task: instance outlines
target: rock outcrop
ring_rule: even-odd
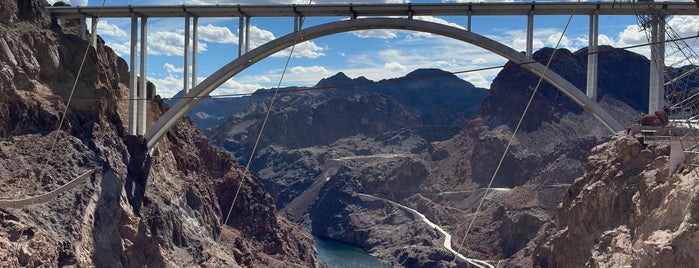
[[[699,265],[699,242],[697,230],[699,207],[697,191],[699,178],[694,167],[687,166],[679,173],[668,176],[669,147],[665,145],[644,147],[635,137],[620,135],[592,150],[584,176],[580,177],[567,192],[555,217],[556,228],[549,239],[544,239],[537,253],[539,262],[544,266],[595,267],[694,267]]]
[[[153,153],[146,152],[144,138],[125,135],[128,92],[123,83],[127,76],[127,65],[100,41],[96,49],[73,34],[72,21],[52,22],[46,13],[44,1],[21,1],[1,0],[0,5],[0,151],[0,192],[5,199],[21,199],[59,189],[63,191],[57,198],[22,208],[0,208],[0,267],[74,266],[121,267],[170,267],[193,266],[216,267],[319,267],[312,239],[293,224],[278,216],[271,196],[265,192],[258,178],[245,172],[224,151],[213,145],[190,120],[181,120],[156,147]],[[168,108],[156,97],[149,100],[149,122]],[[71,103],[66,103],[80,66],[81,57],[86,51],[87,57]],[[69,189],[62,188],[68,181],[88,171],[92,175],[86,180]],[[239,184],[241,189],[229,220],[224,222]]]

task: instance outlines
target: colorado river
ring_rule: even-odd
[[[392,266],[383,263],[370,255],[364,250],[356,246],[320,237],[314,236],[314,240],[315,240],[320,261],[326,263],[331,268],[352,268],[356,267],[365,268],[388,268]]]

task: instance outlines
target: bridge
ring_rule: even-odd
[[[202,99],[226,81],[255,63],[277,52],[303,41],[343,32],[374,29],[390,29],[418,31],[448,37],[475,45],[493,52],[540,76],[587,111],[613,133],[625,128],[607,112],[596,103],[597,91],[597,59],[599,15],[643,15],[651,17],[651,51],[649,91],[649,112],[664,108],[664,68],[665,22],[669,15],[699,15],[699,9],[695,3],[683,2],[648,2],[638,4],[602,2],[568,3],[453,3],[431,4],[343,4],[321,5],[255,5],[173,6],[50,7],[49,12],[58,19],[80,19],[80,35],[96,46],[97,30],[96,26],[99,18],[131,18],[129,123],[128,128],[129,134],[146,136],[149,148],[153,148],[174,124]],[[149,127],[146,122],[146,92],[147,20],[153,18],[183,18],[185,22],[184,66],[183,89],[186,95]],[[589,15],[589,48],[586,90],[585,94],[568,81],[532,59],[534,16],[569,15],[574,12],[578,15]],[[218,70],[197,85],[197,26],[199,17],[239,18],[238,57]],[[503,44],[471,31],[472,16],[519,15],[527,17],[525,55]],[[250,50],[249,34],[251,18],[285,17],[293,19],[293,27],[289,28],[290,33]],[[456,16],[464,18],[465,29],[414,19],[415,16]],[[304,17],[338,17],[337,21],[306,28],[302,27]],[[188,53],[190,36],[193,40],[191,60]],[[86,20],[92,19],[92,27],[88,34]],[[191,88],[189,70],[191,65]],[[136,49],[140,39],[140,50]]]

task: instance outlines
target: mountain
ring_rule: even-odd
[[[464,121],[475,112],[486,92],[451,74],[440,70],[418,70],[405,77],[374,83],[363,77],[352,79],[341,73],[322,80],[315,86],[319,90],[297,91],[282,91],[275,103],[259,145],[260,150],[252,162],[251,169],[265,177],[264,183],[277,201],[278,206],[282,207],[295,198],[309,186],[321,172],[319,168],[322,163],[341,156],[372,154],[382,150],[391,151],[390,147],[407,152],[421,150],[428,142],[447,139],[459,131],[458,121]],[[270,101],[264,100],[251,104],[245,109],[209,131],[208,135],[214,143],[221,145],[229,151],[241,162],[247,162]],[[327,148],[344,147],[336,154]]]
[[[45,1],[23,1],[0,0],[0,147],[0,215],[0,267],[91,267],[176,267],[193,265],[212,267],[319,267],[313,241],[305,232],[278,215],[273,200],[256,177],[247,173],[222,150],[211,143],[190,120],[181,120],[156,147],[152,154],[147,153],[144,137],[126,135],[128,89],[124,86],[128,80],[127,64],[100,40],[96,50],[77,35],[76,20],[53,21],[47,14]],[[159,97],[148,99],[149,122],[168,109]],[[82,55],[86,52],[87,57],[70,105],[66,105],[81,64]],[[223,222],[239,184],[241,190],[229,221]]]
[[[285,95],[275,107],[252,165],[287,217],[309,227],[313,234],[359,245],[385,261],[408,267],[448,267],[454,256],[442,246],[444,237],[396,203],[415,209],[453,235],[452,248],[466,246],[460,251],[470,257],[491,260],[497,259],[514,266],[533,264],[552,265],[554,259],[534,256],[537,251],[544,255],[547,250],[530,247],[532,242],[550,243],[541,238],[553,228],[557,206],[566,195],[569,187],[584,173],[590,150],[611,137],[605,128],[560,92],[544,81],[537,91],[530,109],[493,183],[494,190],[489,193],[467,236],[465,234],[514,128],[539,78],[515,64],[509,62],[494,80],[477,111],[457,106],[477,99],[469,97],[454,99],[449,85],[459,82],[438,70],[418,70],[398,80],[407,82],[394,87],[391,80],[383,80],[379,97],[371,86],[331,89],[306,95]],[[609,47],[601,47],[598,102],[625,126],[635,124],[647,107],[648,60],[638,54]],[[251,144],[257,134],[267,101],[245,109],[208,133],[215,143],[221,144],[241,161],[248,161]],[[574,52],[558,49],[550,68],[581,89],[585,89],[587,56],[586,48]],[[322,82],[324,87],[331,83],[352,84],[345,75],[339,74]],[[554,49],[544,48],[533,55],[534,59],[546,62]],[[687,80],[685,95],[698,87],[696,75]],[[317,121],[318,110],[328,113],[330,108],[335,108],[331,116]],[[353,124],[367,116],[365,111],[376,111],[381,115]],[[376,126],[390,126],[398,129],[378,134],[382,129]],[[582,224],[586,219],[578,217],[572,224]],[[669,73],[682,73],[678,69],[669,68]],[[396,111],[386,107],[403,107]],[[566,263],[565,257],[555,263]],[[402,129],[407,124],[418,124]]]

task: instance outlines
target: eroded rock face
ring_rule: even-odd
[[[593,149],[584,176],[578,179],[567,193],[555,218],[556,230],[548,244],[540,249],[541,263],[553,266],[600,267],[622,266],[645,267],[663,266],[668,267],[693,267],[698,265],[699,241],[697,237],[697,182],[699,178],[693,168],[687,168],[681,173],[668,176],[668,148],[664,146],[643,146],[633,137],[621,135]]]
[[[48,29],[47,19],[43,1],[0,1],[0,45],[2,65],[0,70],[0,190],[3,198],[20,199],[59,189],[64,192],[54,199],[18,209],[1,207],[0,267],[32,266],[175,267],[194,265],[209,267],[317,267],[318,263],[312,239],[286,220],[277,216],[273,201],[256,177],[246,173],[223,151],[215,146],[188,120],[181,120],[156,147],[153,155],[148,155],[143,137],[126,136],[125,125],[126,104],[117,100],[129,97],[123,83],[127,76],[125,62],[100,43],[96,49],[89,48],[84,71],[79,80],[75,96],[86,101],[71,103],[67,110],[65,102],[77,73],[80,57],[89,44],[75,36]],[[149,101],[150,121],[167,108],[158,97]],[[87,179],[70,188],[59,188],[84,172],[91,172]],[[227,223],[225,218],[240,184],[240,192]],[[57,126],[65,110],[66,117],[62,127]]]

